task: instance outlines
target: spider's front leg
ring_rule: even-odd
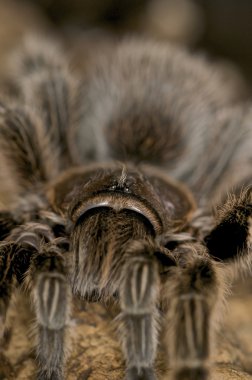
[[[169,347],[171,364],[173,371],[174,380],[201,380],[209,378],[211,359],[211,349],[213,344],[215,312],[220,309],[224,294],[222,280],[226,264],[238,261],[241,265],[246,266],[251,262],[249,252],[251,245],[251,221],[252,213],[251,190],[242,191],[240,196],[230,196],[227,201],[218,211],[216,225],[207,235],[204,239],[204,245],[198,243],[182,244],[173,252],[178,258],[179,266],[169,271],[166,284],[161,293],[163,297],[163,303],[166,304],[168,318],[171,327],[169,333]]]
[[[62,380],[64,377],[65,351],[65,343],[66,329],[69,318],[70,306],[70,290],[68,285],[66,260],[58,243],[55,241],[47,244],[44,244],[34,257],[30,266],[28,276],[33,290],[33,294],[37,323],[37,358],[39,370],[37,380]]]
[[[168,321],[168,347],[170,364],[174,380],[203,380],[208,378],[210,370],[211,350],[214,329],[213,325],[217,301],[222,301],[221,282],[216,263],[209,256],[205,247],[197,243],[181,243],[172,253],[147,239],[148,240],[133,241],[127,253],[127,259],[123,268],[119,294],[122,312],[120,317],[121,323],[121,335],[127,366],[127,380],[155,380],[154,361],[156,356],[158,337],[158,325],[162,320],[159,314],[159,305],[167,315]],[[167,330],[167,319],[165,318],[164,330]]]
[[[157,263],[152,255],[152,248],[147,241],[134,241],[128,253],[128,258],[124,266],[122,273],[122,279],[120,289],[120,302],[122,312],[120,316],[121,325],[120,327],[122,339],[122,343],[127,365],[127,380],[152,380],[156,379],[154,372],[153,366],[156,354],[158,329],[157,321],[158,317],[158,303],[159,279]]]
[[[190,243],[179,246],[176,253],[179,265],[167,272],[167,277],[164,287],[161,291],[162,298],[162,302],[166,309],[169,327],[167,340],[169,343],[168,349],[171,368],[174,380],[204,380],[209,378],[211,359],[211,350],[213,342],[215,314],[217,303],[222,301],[222,291],[221,276],[218,275],[218,269],[215,262],[209,256],[205,247],[197,243]]]
[[[5,271],[5,284],[10,286],[14,275],[20,283],[24,282],[26,286],[30,291],[34,305],[36,318],[37,350],[38,374],[37,379],[42,380],[62,380],[64,376],[65,352],[65,343],[66,327],[69,317],[70,291],[67,277],[68,273],[66,259],[68,247],[68,240],[64,237],[55,237],[54,231],[58,230],[60,225],[63,228],[56,215],[45,213],[43,223],[35,222],[28,222],[18,227],[14,228],[7,238],[2,244],[2,250],[4,254],[5,262],[10,261],[9,270],[7,273],[7,264]],[[5,301],[6,307],[9,297],[1,299]],[[48,222],[48,216],[52,218]]]

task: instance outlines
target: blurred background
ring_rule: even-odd
[[[217,61],[227,75],[237,76],[240,81],[240,73],[244,77],[250,91],[252,78],[252,0],[246,0],[32,0],[0,0],[0,70],[6,70],[6,55],[17,45],[24,34],[31,33],[54,33],[62,38],[68,49],[77,56],[79,61],[83,61],[95,52],[111,45],[111,41],[115,40],[126,34],[139,34],[161,40],[172,41],[187,46],[192,50],[198,50],[209,57],[209,59]]]

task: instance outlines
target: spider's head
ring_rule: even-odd
[[[72,243],[75,260],[74,269],[76,278],[75,287],[82,293],[87,292],[83,280],[83,274],[91,264],[93,269],[87,273],[96,273],[95,279],[89,279],[88,283],[100,289],[108,287],[108,283],[116,283],[116,281],[108,281],[112,269],[119,267],[123,264],[129,243],[133,240],[144,240],[153,239],[170,229],[184,224],[194,207],[194,203],[190,194],[183,186],[165,177],[155,169],[141,165],[138,169],[118,163],[101,166],[94,166],[73,170],[59,180],[49,192],[54,207],[64,213],[72,222]],[[115,277],[118,270],[114,270]]]
[[[83,167],[77,167],[66,172],[53,183],[50,186],[47,193],[51,204],[56,211],[69,217],[74,222],[90,210],[102,207],[111,207],[118,211],[124,208],[137,212],[148,218],[158,235],[162,229],[167,229],[168,225],[175,222],[182,224],[189,219],[192,213],[195,209],[195,203],[191,193],[184,185],[166,176],[164,172],[155,167],[144,165],[139,165],[137,169],[128,164],[116,163],[109,163],[105,164],[96,164]]]

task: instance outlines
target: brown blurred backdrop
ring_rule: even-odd
[[[21,36],[28,31],[53,30],[65,37],[72,39],[74,35],[78,40],[82,36],[92,36],[98,45],[104,38],[112,35],[116,38],[123,34],[136,33],[164,40],[171,40],[189,46],[193,49],[199,50],[213,58],[221,61],[226,60],[236,64],[244,74],[248,81],[252,81],[252,0],[246,0],[25,0],[0,0],[0,51],[8,51]]]

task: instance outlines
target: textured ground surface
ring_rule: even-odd
[[[122,380],[124,373],[124,363],[115,330],[111,313],[99,305],[95,304],[84,305],[77,301],[74,308],[70,329],[71,333],[69,349],[69,357],[67,365],[67,380]],[[215,363],[215,369],[213,373],[213,379],[219,380],[252,379],[252,375],[248,375],[252,368],[252,298],[247,290],[240,289],[230,299],[223,327],[217,342],[217,347],[214,359]],[[0,379],[33,380],[35,373],[35,366],[32,351],[33,344],[32,333],[32,314],[26,312],[29,308],[29,304],[20,295],[15,297],[9,317],[9,327],[0,358]],[[169,372],[166,368],[165,354],[160,351],[156,365],[159,380],[169,379]]]

